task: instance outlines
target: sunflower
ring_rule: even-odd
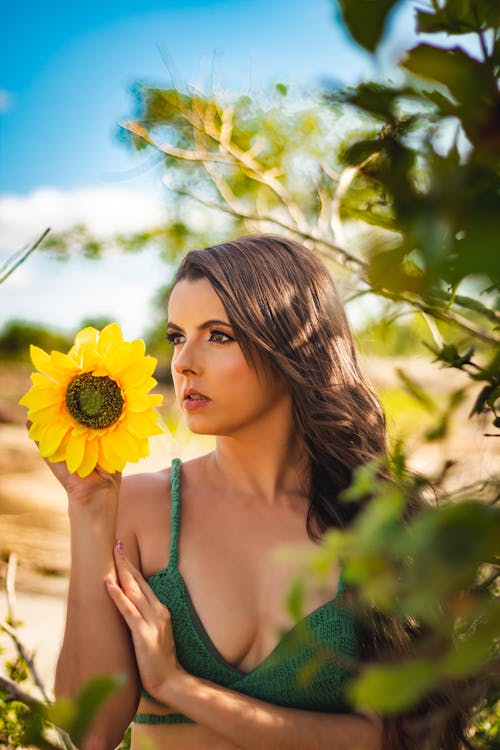
[[[34,345],[30,347],[31,360],[38,371],[31,375],[32,387],[18,402],[28,408],[28,416],[32,423],[29,434],[32,439],[38,442],[41,455],[53,462],[65,461],[69,471],[83,477],[89,475],[98,465],[107,472],[122,471],[127,461],[137,461],[149,454],[148,438],[162,432],[158,424],[158,415],[153,408],[162,402],[162,396],[147,393],[158,383],[152,376],[157,363],[157,359],[145,355],[145,346],[142,340],[124,341],[119,325],[114,322],[99,331],[92,327],[86,327],[77,334],[73,345],[67,355],[54,350],[49,354]]]

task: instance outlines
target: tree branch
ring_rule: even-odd
[[[206,207],[216,209],[234,216],[242,220],[272,223],[300,237],[305,240],[309,240],[315,244],[320,252],[341,265],[338,256],[340,255],[344,260],[354,264],[364,269],[367,265],[364,261],[352,255],[343,249],[328,241],[325,238],[319,237],[308,231],[302,231],[284,221],[270,215],[266,216],[250,213],[203,198],[190,191],[186,188],[171,187],[171,189],[180,194],[185,195],[195,200]]]
[[[30,707],[32,706],[43,707],[46,705],[35,698],[25,691],[16,683],[5,677],[0,676],[0,689],[1,689],[7,692],[6,701],[19,701]]]

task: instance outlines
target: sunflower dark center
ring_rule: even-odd
[[[81,424],[94,429],[102,429],[108,427],[118,420],[122,413],[124,401],[120,388],[116,382],[107,376],[95,376],[90,373],[83,373],[72,380],[66,389],[66,405],[73,418]]]

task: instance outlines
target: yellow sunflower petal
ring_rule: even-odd
[[[40,453],[44,458],[49,458],[56,452],[65,436],[70,429],[70,425],[66,425],[57,423],[50,423],[45,425],[43,430],[38,440]]]
[[[86,441],[86,436],[85,432],[81,433],[82,432],[73,431],[69,438],[66,453],[66,461],[68,469],[71,473],[75,473],[79,467],[83,460],[85,451]]]
[[[36,389],[48,388],[52,388],[56,387],[53,381],[43,374],[38,372],[33,372],[30,377],[32,384],[38,388]]]
[[[102,357],[111,348],[120,345],[123,341],[123,337],[119,325],[116,323],[112,323],[103,328],[101,331],[97,345],[97,351]]]
[[[85,450],[83,459],[77,471],[78,475],[83,478],[87,476],[95,469],[99,455],[99,441],[95,439],[86,441]]]
[[[141,412],[132,412],[127,416],[126,425],[128,431],[136,438],[146,438],[163,432],[158,423],[158,416],[152,409],[151,411]]]
[[[145,342],[141,339],[137,339],[131,342],[132,356],[135,359],[142,359],[145,355]]]
[[[37,421],[41,424],[47,424],[57,422],[59,422],[62,426],[63,422],[67,422],[68,426],[72,426],[68,417],[65,421],[64,416],[61,420],[62,412],[61,404],[54,404],[43,407],[28,410],[28,418],[33,421]]]
[[[86,348],[81,350],[80,355],[80,365],[83,372],[90,372],[100,365],[101,359],[98,354],[94,349],[88,349]]]
[[[42,387],[34,386],[20,399],[18,403],[33,411],[39,410],[51,405],[64,403],[65,389],[51,383],[51,387]]]
[[[60,445],[56,451],[50,456],[49,460],[54,463],[64,461],[66,456],[66,451],[68,442],[71,432],[72,431],[68,430],[63,439]]]
[[[133,357],[133,350],[131,342],[122,342],[122,343],[110,348],[104,355],[102,360],[103,366],[107,368],[109,372],[116,376],[131,364]]]
[[[112,433],[113,445],[113,449],[116,454],[122,458],[134,462],[140,460],[140,452],[138,448],[137,441],[131,433],[125,428],[123,421],[116,430]]]
[[[110,464],[106,459],[103,452],[100,443],[99,448],[97,465],[105,471],[109,473],[113,473],[117,470],[114,465]]]
[[[145,392],[147,392],[151,390],[158,384],[156,378],[155,380],[153,377],[149,377],[141,387]]]
[[[143,386],[146,381],[150,378],[155,369],[157,362],[156,358],[148,356],[146,356],[134,363],[120,374],[119,378],[121,385],[124,390],[131,388],[137,388]]]
[[[89,326],[82,329],[76,334],[74,344],[70,352],[70,356],[73,351],[77,351],[85,347],[96,348],[99,336],[99,332],[94,326]]]
[[[50,355],[37,346],[31,345],[30,348],[30,353],[31,359],[36,369],[43,373],[52,379],[59,382],[66,380],[66,375],[53,365]]]
[[[149,440],[147,439],[141,439],[138,441],[139,445],[140,454],[141,458],[144,458],[150,455]]]
[[[66,374],[70,377],[73,377],[78,371],[79,373],[79,368],[73,360],[69,356],[57,351],[52,351],[50,355],[51,361],[54,367]]]
[[[107,435],[103,435],[99,442],[100,446],[99,455],[99,464],[107,471],[119,471],[123,470],[127,459],[119,455],[116,451],[114,441],[110,435],[110,432]]]
[[[145,411],[161,404],[163,400],[163,396],[159,394],[153,394],[149,395],[145,393],[143,389],[138,388],[136,389],[127,389],[126,394],[126,401],[127,409],[133,412],[140,412]]]

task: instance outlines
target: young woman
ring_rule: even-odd
[[[85,743],[85,750],[114,749],[132,721],[132,747],[177,750],[326,750],[381,749],[382,735],[379,719],[352,714],[343,698],[343,688],[360,649],[341,570],[333,571],[329,589],[309,592],[305,618],[295,625],[287,616],[282,602],[300,568],[276,562],[275,551],[286,544],[313,550],[327,528],[348,526],[355,509],[352,503],[338,503],[338,493],[349,484],[353,469],[385,451],[385,420],[376,397],[360,371],[346,316],[326,267],[315,254],[290,240],[268,235],[247,237],[186,255],[177,272],[168,307],[168,338],[173,346],[172,373],[177,401],[193,433],[215,435],[215,451],[182,464],[177,459],[164,471],[125,478],[98,470],[85,480],[67,473],[64,463],[49,465],[68,492],[71,525],[72,559],[66,627],[56,675],[56,696],[71,696],[95,673],[125,673],[125,685],[106,703]]]

